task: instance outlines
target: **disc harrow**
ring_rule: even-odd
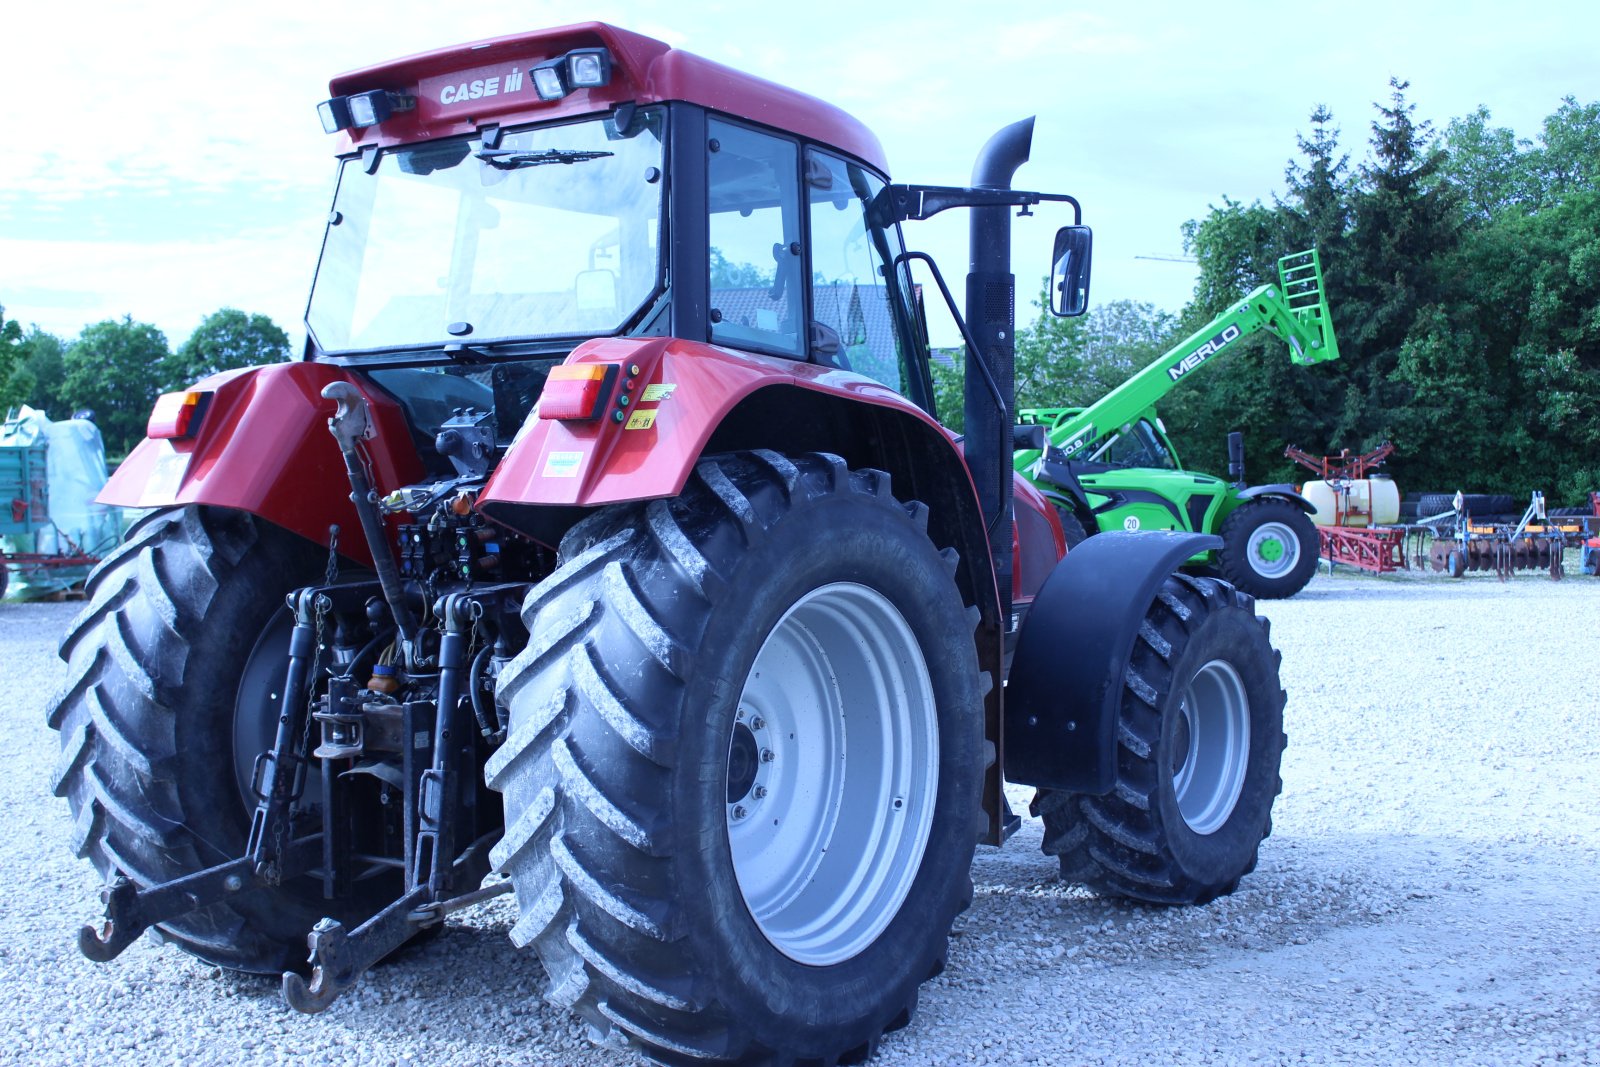
[[[1469,572],[1493,571],[1502,581],[1519,571],[1544,571],[1557,581],[1564,576],[1563,558],[1566,547],[1583,545],[1594,521],[1586,517],[1555,518],[1548,515],[1542,493],[1535,491],[1520,520],[1514,524],[1477,522],[1461,507],[1462,495],[1456,494],[1456,516],[1453,524],[1443,523],[1428,552],[1432,569],[1460,577]]]

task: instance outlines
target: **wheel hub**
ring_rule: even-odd
[[[735,725],[729,751],[728,770],[727,803],[733,805],[749,797],[755,786],[760,757],[760,751],[754,733],[742,717]]]
[[[1250,754],[1250,708],[1243,682],[1234,667],[1224,660],[1211,660],[1194,675],[1180,698],[1178,722],[1174,725],[1172,761],[1174,794],[1182,817],[1192,832],[1203,835],[1214,833],[1227,823],[1243,791]]]
[[[1280,522],[1264,523],[1250,534],[1246,547],[1246,553],[1252,569],[1265,578],[1279,578],[1293,571],[1299,559],[1300,551],[1298,538],[1290,527]]]
[[[822,586],[799,600],[775,625],[755,657],[730,730],[726,773],[727,829],[733,869],[748,911],[767,940],[796,962],[821,967],[854,957],[873,942],[898,912],[916,877],[933,820],[939,765],[937,712],[930,673],[914,633],[898,609],[879,592],[853,582]]]

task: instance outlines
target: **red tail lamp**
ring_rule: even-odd
[[[599,418],[607,396],[618,372],[618,365],[609,363],[583,363],[563,365],[553,368],[539,397],[538,410],[541,418],[568,421],[585,421]]]
[[[147,424],[147,436],[156,439],[189,439],[197,433],[205,410],[212,393],[201,391],[184,391],[159,395]]]

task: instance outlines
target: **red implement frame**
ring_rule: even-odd
[[[1367,478],[1394,450],[1393,445],[1387,442],[1367,453],[1352,457],[1345,448],[1336,456],[1315,457],[1293,445],[1285,449],[1285,456],[1315,472],[1325,481],[1351,481]]]
[[[1404,550],[1405,531],[1400,529],[1367,528],[1319,527],[1320,555],[1331,562],[1351,565],[1370,572],[1380,574],[1407,568]]]

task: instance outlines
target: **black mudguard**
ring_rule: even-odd
[[[1192,556],[1222,547],[1221,539],[1210,535],[1160,531],[1137,532],[1110,531],[1091,537],[1069,552],[1049,575],[1030,608],[1019,638],[1005,692],[1004,775],[1012,782],[1080,793],[1106,794],[1116,781],[1116,731],[1124,671],[1146,613],[1166,578]]]
[[[1285,483],[1281,484],[1270,484],[1248,487],[1237,494],[1240,501],[1266,497],[1283,498],[1297,505],[1307,514],[1314,514],[1316,510],[1315,506],[1296,490],[1295,485]]]

